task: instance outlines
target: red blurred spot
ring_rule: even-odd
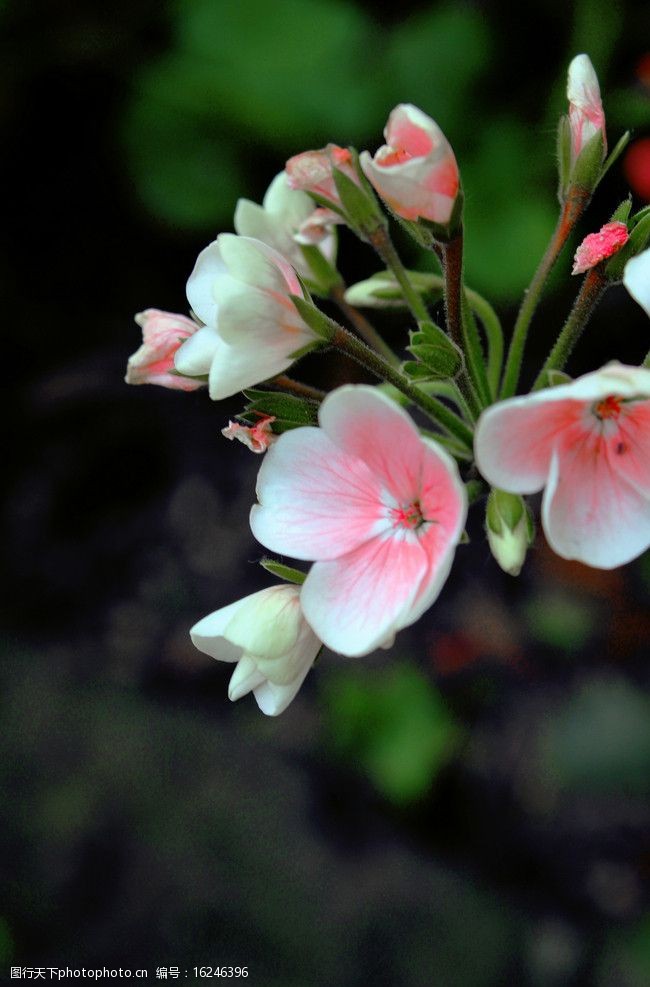
[[[646,137],[634,142],[629,148],[624,158],[623,167],[625,176],[633,192],[640,198],[650,201],[650,137]]]
[[[636,77],[643,86],[650,88],[650,52],[647,52],[639,59],[636,65],[635,70]]]

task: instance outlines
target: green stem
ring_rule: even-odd
[[[562,329],[558,338],[535,382],[532,389],[537,390],[547,386],[547,373],[552,370],[562,370],[581,335],[590,317],[607,286],[607,279],[600,266],[589,271],[585,277],[570,314]]]
[[[390,364],[347,330],[338,326],[330,339],[331,344],[344,352],[379,378],[388,381],[406,396],[432,420],[461,441],[468,449],[472,450],[473,440],[473,432],[462,419],[436,398],[429,395],[413,384]]]
[[[365,316],[345,300],[345,285],[341,283],[331,289],[330,296],[340,310],[366,342],[389,362],[395,366],[399,365],[399,359],[390,347],[383,339]]]
[[[481,321],[485,332],[488,348],[487,377],[493,397],[497,396],[500,377],[502,368],[504,344],[502,327],[498,315],[488,301],[479,294],[466,286],[465,293],[469,304],[471,308]]]
[[[430,317],[426,306],[422,300],[420,293],[415,289],[386,229],[382,226],[373,233],[370,239],[371,244],[387,267],[391,270],[402,290],[403,296],[417,322],[429,321]]]
[[[299,397],[303,397],[311,400],[322,401],[326,396],[326,392],[316,388],[312,387],[287,376],[288,375],[281,374],[269,380],[269,384],[275,385],[279,388]]]
[[[501,399],[511,397],[516,393],[527,334],[529,326],[541,297],[546,281],[569,236],[589,201],[590,193],[584,187],[572,186],[562,207],[556,228],[523,299],[515,324],[508,352],[500,395]]]
[[[642,367],[650,369],[650,352],[649,350],[642,364]]]
[[[458,377],[459,388],[476,418],[483,407],[490,403],[489,387],[485,373],[484,361],[477,329],[466,302],[463,286],[463,235],[461,230],[453,240],[439,244],[439,253],[443,269],[445,308],[448,334],[464,354],[469,372],[464,371]]]

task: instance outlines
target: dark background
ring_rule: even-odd
[[[647,6],[634,3],[404,4],[392,9],[317,0],[71,3],[0,3],[0,120],[3,126],[3,261],[5,478],[2,540],[7,571],[1,625],[7,659],[2,670],[0,966],[118,966],[191,969],[194,965],[249,965],[251,984],[273,987],[396,985],[641,987],[650,981],[650,686],[647,657],[650,560],[646,557],[621,570],[601,572],[555,558],[539,538],[519,580],[503,575],[488,554],[479,506],[438,604],[386,654],[350,661],[326,653],[287,712],[275,721],[262,717],[250,697],[232,707],[225,694],[230,671],[192,649],[187,630],[198,617],[270,582],[246,523],[259,460],[218,434],[242,403],[123,384],[125,362],[140,342],[132,314],[148,307],[185,311],[184,285],[197,253],[218,231],[230,229],[237,196],[259,200],[288,155],[332,140],[376,149],[388,111],[399,101],[413,101],[439,121],[457,152],[467,197],[468,281],[497,302],[508,324],[555,221],[554,135],[569,59],[587,50],[599,72],[612,145],[628,126],[639,143],[648,133]],[[614,357],[638,363],[648,349],[648,320],[621,288],[610,291],[569,369],[576,374]],[[529,381],[549,348],[575,293],[568,250],[531,333]],[[611,171],[580,230],[583,235],[604,223],[628,189],[625,161]],[[306,359],[300,370],[305,379],[330,386],[360,374],[347,364]],[[340,260],[350,282],[375,270],[372,254],[343,233]],[[390,339],[402,339],[398,317],[377,320]],[[409,264],[426,261],[403,244]]]

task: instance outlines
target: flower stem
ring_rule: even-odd
[[[464,353],[469,374],[464,370],[458,377],[458,384],[475,417],[491,400],[482,351],[477,329],[464,294],[463,279],[463,237],[462,229],[452,241],[439,243],[438,248],[443,270],[445,307],[447,330],[452,340]]]
[[[282,374],[271,379],[269,383],[296,396],[301,397],[320,402],[326,397],[326,392],[295,380],[286,375]]]
[[[387,230],[382,226],[373,233],[370,239],[372,245],[382,260],[392,272],[401,288],[403,296],[417,322],[429,321],[429,314],[426,306],[422,300],[420,293],[414,288],[398,254]]]
[[[363,314],[345,300],[345,286],[342,282],[331,289],[330,296],[341,311],[361,336],[369,345],[383,356],[387,361],[395,366],[399,366],[399,359],[393,351]]]
[[[500,377],[502,369],[504,344],[503,339],[503,333],[499,317],[489,302],[479,294],[466,286],[465,291],[466,297],[471,309],[478,317],[483,325],[487,341],[488,350],[487,377],[493,397],[497,396]]]
[[[548,277],[568,238],[590,199],[590,191],[580,186],[571,186],[562,207],[556,228],[523,299],[515,324],[508,352],[500,395],[501,399],[511,397],[516,393],[528,329],[540,299]]]
[[[562,329],[558,338],[533,386],[533,390],[537,390],[547,386],[547,373],[552,370],[562,370],[608,284],[607,278],[599,265],[589,271],[585,277],[570,314]]]
[[[331,344],[338,348],[379,378],[387,381],[408,397],[412,403],[419,407],[430,419],[460,440],[470,450],[473,443],[473,432],[460,417],[435,397],[429,395],[413,384],[390,364],[347,330],[339,326],[330,338]]]

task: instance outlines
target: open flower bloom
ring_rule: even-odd
[[[483,411],[475,435],[475,452],[478,469],[491,484],[512,493],[531,494],[543,489],[542,522],[548,542],[558,555],[608,570],[632,560],[650,546],[650,370],[612,362],[598,371],[586,375],[570,383],[501,402]]]
[[[331,392],[319,409],[320,428],[302,427],[283,434],[267,453],[257,480],[258,505],[251,510],[251,527],[256,538],[268,548],[298,559],[316,560],[302,588],[301,600],[305,616],[316,633],[331,649],[348,656],[363,655],[388,642],[398,630],[411,624],[434,602],[447,577],[466,517],[466,494],[455,463],[432,439],[421,436],[406,412],[373,387],[348,385]]]
[[[218,660],[237,664],[229,684],[228,697],[234,702],[252,691],[259,707],[266,715],[275,716],[284,711],[294,698],[318,655],[321,643],[306,622],[301,611],[299,586],[285,584],[264,589],[216,611],[199,621],[190,631],[191,640],[199,650]]]
[[[435,122],[415,106],[401,103],[391,112],[384,134],[387,143],[378,150],[373,159],[366,150],[360,156],[360,162],[367,177],[382,198],[397,215],[409,220],[426,219],[439,224],[446,224],[450,219],[459,188],[459,174],[455,156],[443,133]]]
[[[650,317],[650,247],[627,262],[624,269],[623,280],[625,286],[630,294],[646,312]]]
[[[336,250],[336,243],[332,231],[333,222],[339,219],[336,214],[323,210],[315,210],[313,200],[305,193],[288,187],[286,174],[282,172],[274,178],[264,197],[262,206],[245,199],[238,200],[234,218],[235,229],[238,234],[258,239],[276,250],[305,278],[312,278],[312,272],[300,248],[300,235],[304,228],[311,229],[312,235],[308,242],[317,245],[329,261],[333,262]],[[312,219],[316,211],[320,214],[316,219]]]
[[[155,309],[148,309],[135,315],[135,320],[142,330],[143,341],[141,346],[128,360],[125,382],[129,384],[155,384],[172,389],[191,391],[203,386],[203,382],[192,380],[174,373],[174,357],[180,346],[200,329],[196,323],[184,316]]]
[[[625,223],[615,221],[606,224],[596,233],[588,234],[576,250],[572,275],[583,273],[590,269],[603,260],[608,258],[618,251],[629,239],[628,229]]]
[[[337,205],[341,204],[331,168],[335,166],[358,184],[359,180],[352,163],[351,151],[329,143],[324,149],[303,152],[287,160],[285,171],[289,188],[316,194],[327,199]]]
[[[568,72],[567,96],[569,103],[569,119],[571,134],[571,163],[574,164],[586,144],[600,131],[602,132],[604,153],[607,147],[606,140],[605,119],[597,76],[589,57],[585,54],[580,54],[571,61]]]
[[[262,454],[278,437],[271,431],[271,423],[276,420],[274,416],[265,416],[253,426],[243,425],[237,422],[229,421],[229,425],[221,430],[223,436],[231,440],[235,439],[241,442],[251,451],[257,454]]]
[[[258,240],[231,234],[222,234],[200,253],[187,285],[187,296],[193,310],[205,325],[177,351],[175,360],[176,370],[189,375],[209,374],[209,396],[214,400],[225,398],[282,372],[293,362],[295,353],[316,341],[317,337],[300,318],[289,296],[304,294],[295,270],[277,251]]]

